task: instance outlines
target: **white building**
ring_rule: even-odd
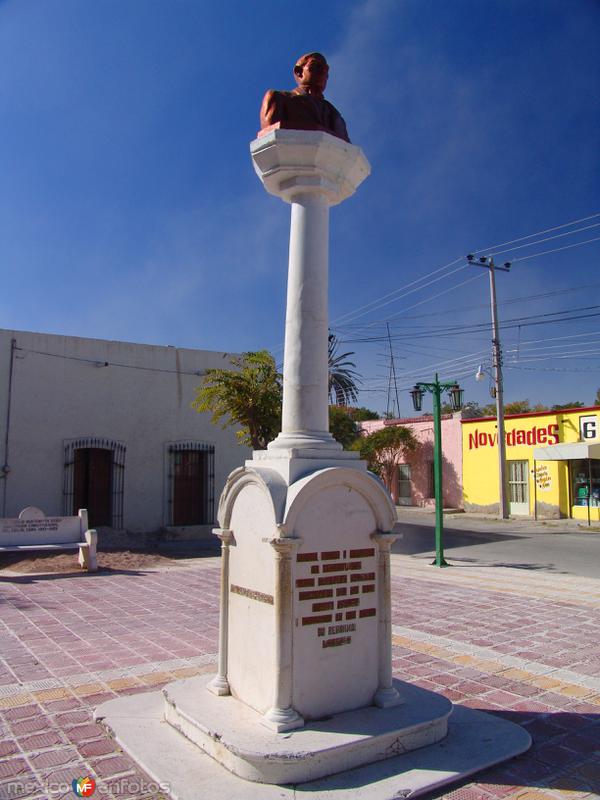
[[[69,515],[81,507],[89,508],[90,526],[137,533],[173,528],[194,534],[209,532],[215,520],[216,503],[229,473],[249,456],[249,450],[237,444],[234,429],[223,430],[210,422],[210,415],[197,413],[190,405],[206,368],[228,367],[231,354],[0,329],[0,516],[13,518],[27,505],[39,506],[47,515]]]

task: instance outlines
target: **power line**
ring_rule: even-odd
[[[402,314],[406,311],[433,300],[452,291],[453,291],[462,286],[482,278],[484,274],[478,274],[461,282],[430,297],[424,299],[416,303],[389,316],[387,319],[390,320]],[[370,324],[368,327],[378,324],[374,322]]]
[[[183,375],[203,376],[206,372],[205,370],[199,371],[194,371],[174,370],[113,362],[104,361],[100,358],[93,359],[35,350],[16,346],[15,350],[22,352],[66,360],[87,363],[97,365],[116,367],[137,370],[153,372]]]
[[[378,309],[401,297],[392,297],[434,275],[436,275],[461,261],[463,257],[461,256],[452,261],[390,292],[338,317],[330,323],[335,326],[343,321],[349,322],[346,318],[350,317],[356,319]],[[494,251],[498,248],[558,230],[563,228],[572,226],[595,218],[600,217],[600,213],[595,213],[580,219],[566,223],[534,233],[484,248],[480,248],[472,252],[477,253],[485,251]],[[420,287],[412,289],[408,294],[426,286],[452,274],[459,270],[453,270],[446,275],[438,277],[433,281],[427,283]],[[570,235],[578,231],[570,231],[563,235]],[[579,244],[584,244],[588,242],[583,242]]]
[[[424,283],[420,286],[417,286],[396,297],[391,298],[379,303],[378,305],[373,305],[379,301],[372,301],[372,307],[364,311],[359,309],[355,310],[362,313],[348,312],[345,316],[351,317],[349,321],[357,319],[390,304],[424,288],[464,269],[466,269],[466,265],[462,265],[447,273]],[[386,295],[378,300],[389,297],[393,294],[396,294],[408,287],[425,279],[421,278],[408,284],[404,287]],[[443,269],[463,259],[457,259],[441,269]],[[332,322],[332,326],[336,324],[344,317],[340,317]],[[366,306],[361,307],[366,309]],[[434,271],[439,272],[440,270]]]
[[[576,234],[586,230],[600,226],[600,223],[594,223],[592,224],[573,231],[569,231],[540,239],[535,241],[522,244],[503,250],[492,253],[490,255],[498,255],[513,251],[522,248],[531,246],[566,236]]]
[[[555,290],[547,292],[507,299],[498,303],[499,307],[540,299],[567,294],[590,289],[600,287],[600,282],[579,285],[578,286]],[[488,308],[490,303],[482,303],[459,307],[451,307],[452,314],[463,311],[469,311],[481,308]],[[434,316],[439,316],[440,312],[436,311],[413,315],[406,315],[405,320],[416,320]],[[336,328],[339,332],[356,327],[359,332],[362,329],[366,330],[373,325],[361,323],[354,326],[350,323],[347,325],[343,325]],[[468,280],[474,280],[478,277],[483,277],[483,272]],[[385,325],[384,321],[380,321],[377,324]],[[440,295],[435,295],[430,299],[435,299]]]
[[[598,312],[590,314],[583,314],[551,320],[549,318],[581,311],[590,311],[600,308],[600,305],[593,305],[524,317],[510,318],[503,323],[503,329],[510,328],[526,327],[553,322],[560,322],[593,317],[600,315]],[[469,333],[490,331],[491,323],[484,322],[464,325],[459,330],[454,326],[431,326],[427,329],[422,331],[409,331],[392,334],[392,338],[398,340],[408,336],[412,339],[431,338],[436,336],[461,335]],[[357,338],[347,338],[343,340],[344,344],[386,340],[386,336],[377,336]]]
[[[392,296],[415,284],[420,282],[426,278],[452,266],[462,260],[462,257],[459,257],[445,265],[421,277],[378,298],[364,305],[342,315],[335,320],[333,320],[331,324],[336,324],[347,316],[351,316],[356,313]]]
[[[581,242],[545,251],[527,256],[522,257],[512,260],[512,264],[533,258],[569,249],[591,243],[596,241],[600,241],[600,237],[596,237]]]
[[[591,366],[586,368],[553,368],[517,366],[513,365],[507,365],[507,368],[528,371],[562,372],[582,373],[595,372],[600,372],[600,366],[596,368]]]
[[[498,247],[501,247],[536,236],[540,236],[554,231],[582,223],[592,219],[600,217],[600,212],[566,223],[539,231],[535,233],[520,237],[485,248],[481,248],[473,252],[476,253],[494,250]]]
[[[596,331],[593,331],[556,337],[547,337],[543,339],[531,340],[527,340],[521,343],[523,344],[527,344],[543,342],[552,341],[558,341],[566,339],[576,338],[583,337],[591,335],[600,335],[600,330]]]

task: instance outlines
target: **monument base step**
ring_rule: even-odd
[[[246,780],[274,784],[293,784],[307,782],[428,745],[445,738],[452,705],[444,696],[395,680],[395,686],[403,701],[401,705],[384,709],[372,706],[333,715],[323,720],[308,722],[303,727],[283,733],[278,733],[264,725],[262,715],[232,696],[217,696],[206,689],[211,676],[204,675],[175,682],[165,687],[165,718],[168,723],[233,773]]]
[[[245,780],[230,772],[165,721],[165,699],[162,692],[151,692],[111,700],[98,708],[94,717],[109,729],[118,743],[173,800],[259,800],[295,800],[298,790],[310,792],[311,800],[388,800],[420,796],[525,752],[531,743],[528,733],[521,727],[505,720],[461,706],[454,706],[449,720],[447,736],[439,742],[408,752],[390,749],[400,754],[359,767],[303,783],[299,787],[268,784]],[[284,734],[274,734],[280,747],[300,732],[296,731]],[[300,762],[305,756],[300,751],[296,757]],[[390,710],[398,714],[402,706]]]

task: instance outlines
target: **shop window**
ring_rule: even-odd
[[[578,506],[588,506],[588,500],[590,507],[600,507],[600,460],[594,459],[580,459],[570,461],[573,505]]]
[[[93,437],[68,441],[65,444],[64,483],[63,491],[64,499],[63,506],[65,515],[76,515],[80,508],[87,508],[90,527],[104,526],[122,528],[123,524],[123,506],[125,445],[117,441]]]
[[[187,442],[168,445],[168,454],[169,470],[168,474],[169,488],[169,524],[175,526],[201,525],[212,524],[214,520],[214,446],[201,443]]]

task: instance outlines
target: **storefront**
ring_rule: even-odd
[[[600,521],[600,442],[592,443],[579,442],[567,444],[560,444],[534,449],[534,457],[537,465],[542,465],[552,462],[558,462],[568,467],[569,477],[569,502],[570,516],[576,519],[585,520],[589,523]],[[543,466],[536,466],[536,470],[543,469]]]
[[[596,521],[600,520],[600,407],[506,416],[505,421],[506,463],[506,477],[511,515],[532,516],[538,518],[572,517],[578,519]],[[464,509],[494,514],[499,513],[499,491],[498,432],[495,418],[462,420],[463,478]]]

